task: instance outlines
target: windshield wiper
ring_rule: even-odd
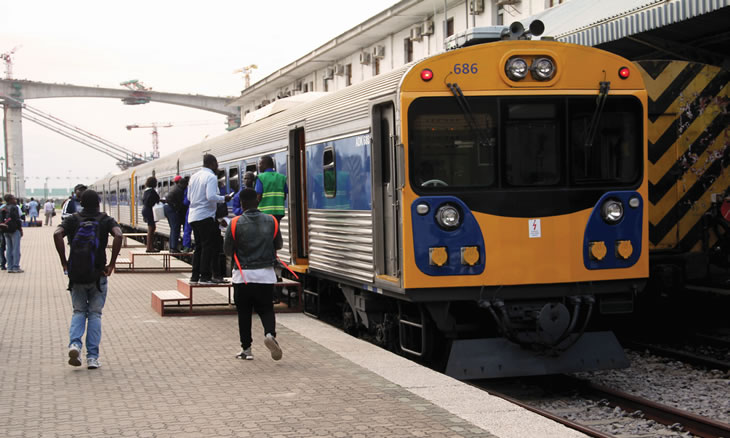
[[[585,148],[591,148],[593,145],[594,139],[597,132],[603,110],[610,88],[610,81],[601,81],[600,83],[599,94],[596,100],[596,108],[591,119],[591,120],[586,137]]]
[[[484,137],[483,132],[479,127],[471,109],[468,101],[457,83],[447,83],[448,88],[450,89],[463,113],[465,119],[479,146],[486,146],[488,142],[487,138]]]

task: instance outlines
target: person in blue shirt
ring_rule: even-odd
[[[36,226],[41,224],[38,221],[39,207],[39,203],[32,196],[28,206],[28,211],[30,218],[30,226]]]
[[[232,199],[232,211],[235,216],[240,216],[243,212],[240,201],[240,194],[243,189],[248,188],[254,188],[257,180],[255,174],[250,171],[245,171],[243,178],[243,185],[239,191]]]

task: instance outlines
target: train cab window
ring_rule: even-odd
[[[471,112],[467,118],[455,98],[423,98],[415,100],[409,109],[409,151],[411,155],[411,165],[410,178],[413,186],[425,191],[457,187],[465,188],[488,187],[495,185],[496,177],[495,164],[497,105],[495,99],[480,99],[470,100]]]
[[[229,169],[228,174],[229,172],[229,180],[230,190],[233,192],[238,192],[240,188],[239,175],[238,170],[238,166],[234,166]]]
[[[325,197],[332,198],[336,196],[336,178],[335,155],[333,146],[327,146],[323,153],[323,176]]]
[[[506,103],[503,115],[504,119],[504,137],[502,141],[505,152],[505,178],[508,185],[513,186],[547,186],[559,184],[561,180],[561,159],[562,155],[559,139],[559,102],[544,102],[522,101]]]
[[[607,100],[598,122],[593,128],[593,138],[589,139],[593,117],[596,108],[595,99],[589,98],[571,101],[569,108],[570,132],[570,144],[572,152],[572,178],[574,183],[579,185],[590,184],[596,185],[617,184],[630,184],[636,182],[641,174],[642,140],[642,109],[639,101],[631,97],[611,96]]]

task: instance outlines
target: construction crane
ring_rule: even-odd
[[[12,79],[12,69],[13,63],[12,58],[13,54],[22,46],[17,46],[7,52],[0,54],[0,59],[5,62],[6,69],[5,71],[6,75],[5,79]]]
[[[126,129],[131,131],[132,129],[143,128],[152,129],[152,139],[153,149],[151,157],[156,160],[160,156],[159,149],[159,137],[158,128],[190,126],[216,125],[221,123],[218,121],[188,121],[186,122],[179,122],[171,123],[173,122],[161,123],[156,122],[141,124],[126,125]]]
[[[122,98],[122,102],[127,105],[136,105],[149,103],[151,99],[147,92],[152,90],[152,88],[145,86],[142,82],[137,79],[131,79],[133,80],[124,81],[119,84],[127,88],[132,91],[132,95],[129,97]]]
[[[244,77],[245,82],[245,86],[244,90],[250,87],[250,78],[253,71],[253,70],[258,68],[256,64],[251,64],[251,65],[238,69],[234,70],[233,74],[238,73],[242,73]]]
[[[172,123],[160,124],[156,123],[147,124],[139,125],[140,124],[127,125],[126,129],[131,131],[132,129],[141,128],[152,128],[152,145],[153,145],[151,157],[156,160],[160,156],[159,147],[158,128],[172,127],[174,125]]]

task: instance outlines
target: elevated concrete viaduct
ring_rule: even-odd
[[[83,86],[37,82],[33,81],[0,79],[0,103],[4,106],[5,150],[5,173],[8,191],[20,196],[25,196],[22,130],[22,106],[14,101],[5,99],[1,96],[7,96],[20,101],[41,98],[95,97],[106,98],[119,98],[126,104],[143,104],[151,102],[158,102],[189,107],[213,112],[227,116],[230,130],[240,125],[240,113],[237,108],[226,107],[229,98],[187,94],[169,93],[147,90],[133,90]]]

